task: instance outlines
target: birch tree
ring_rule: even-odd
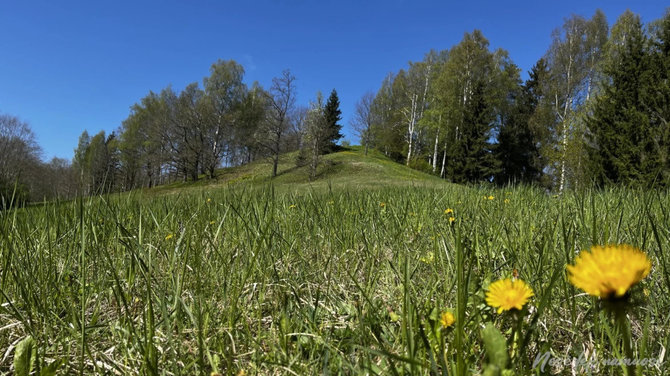
[[[12,115],[0,114],[0,209],[9,205],[9,201],[14,195],[15,201],[25,201],[29,199],[35,176],[31,172],[40,162],[41,149],[37,143],[33,132],[27,123]]]
[[[203,164],[210,178],[214,177],[215,169],[220,165],[225,153],[233,153],[232,137],[239,115],[240,107],[245,96],[247,89],[243,81],[244,71],[243,67],[232,60],[228,61],[218,61],[210,67],[210,76],[205,78],[204,87],[211,117],[204,125],[203,134]]]
[[[405,105],[401,108],[407,127],[406,137],[407,141],[407,147],[406,164],[409,165],[416,151],[417,144],[417,140],[420,136],[419,125],[428,104],[428,95],[431,78],[431,70],[434,64],[430,59],[423,62],[411,63],[404,80],[404,101]]]
[[[269,107],[266,122],[257,136],[257,140],[261,146],[267,150],[271,155],[272,162],[273,166],[272,171],[272,177],[276,177],[279,163],[279,157],[281,153],[282,138],[290,124],[288,117],[295,105],[296,97],[295,76],[293,76],[289,70],[284,70],[280,76],[273,78],[271,86],[267,94],[268,105]]]
[[[477,145],[485,149],[480,151],[468,150],[468,143],[484,138],[492,132],[495,119],[495,104],[502,101],[495,96],[500,95],[500,67],[505,65],[500,62],[506,55],[503,51],[489,52],[489,43],[478,29],[470,33],[466,33],[462,41],[451,49],[443,69],[436,81],[436,112],[441,115],[444,126],[444,149],[440,176],[456,181],[485,178],[483,176],[472,173],[472,171],[485,171],[492,172],[493,167],[490,162],[490,143],[487,138],[484,143],[476,141]],[[480,160],[468,156],[479,155],[488,156]],[[477,92],[477,103],[469,103]],[[469,166],[472,162],[480,166]]]
[[[403,117],[400,111],[401,105],[400,99],[403,95],[401,81],[402,83],[404,73],[402,70],[398,75],[388,74],[383,81],[381,86],[374,99],[371,107],[373,123],[371,129],[372,138],[376,148],[388,157],[400,162],[404,158],[403,145],[405,142],[405,134]]]
[[[552,130],[554,140],[554,147],[545,150],[545,154],[550,163],[550,170],[561,193],[569,184],[572,175],[574,184],[583,159],[584,133],[583,117],[579,111],[585,103],[593,94],[599,72],[599,66],[607,33],[607,25],[603,13],[598,10],[591,20],[575,15],[565,20],[562,28],[554,31],[552,35],[552,43],[546,55],[550,74],[549,88],[551,105],[555,119],[554,124],[547,124]]]
[[[305,143],[310,153],[310,171],[309,175],[311,180],[315,178],[321,154],[327,151],[331,144],[333,131],[332,126],[332,121],[329,120],[326,111],[326,104],[324,103],[322,94],[319,92],[307,111],[305,121]]]
[[[360,140],[364,147],[366,156],[372,140],[372,131],[374,111],[373,112],[374,93],[369,91],[364,94],[356,103],[353,116],[351,123],[352,127],[356,130],[359,136]]]

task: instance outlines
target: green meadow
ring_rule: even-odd
[[[633,367],[638,375],[664,375],[669,372],[666,351],[670,346],[670,198],[667,192],[622,189],[565,193],[559,197],[534,188],[498,188],[455,185],[394,163],[377,152],[365,157],[359,147],[326,156],[316,180],[309,182],[307,168],[296,168],[291,155],[284,157],[278,178],[269,179],[270,163],[260,162],[220,171],[216,181],[168,185],[149,190],[42,204],[0,213],[0,374],[293,375],[316,374],[409,375],[445,375],[626,374],[632,367],[596,362],[625,356],[623,336],[604,303],[569,284],[565,268],[579,252],[598,244],[631,244],[645,251],[652,263],[651,274],[631,290],[626,319],[630,324],[633,358],[650,360]],[[514,276],[527,282],[535,293],[522,312],[499,314],[485,303],[485,295],[490,282]],[[454,324],[444,328],[439,318],[447,310],[457,318]],[[587,366],[569,362],[582,356],[595,361]]]

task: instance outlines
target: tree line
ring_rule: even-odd
[[[16,116],[0,113],[0,210],[8,207],[13,203],[32,201],[62,197],[71,197],[76,194],[77,186],[73,170],[69,161],[61,158],[54,158],[47,162],[42,161],[42,150],[36,141],[34,133],[28,124]]]
[[[22,154],[5,148],[6,153],[15,155],[22,165],[3,158],[1,174],[2,195],[9,197],[14,182],[20,181],[18,201],[113,192],[153,186],[179,180],[214,179],[220,166],[234,166],[266,158],[272,165],[272,176],[277,176],[280,154],[300,149],[298,163],[310,163],[310,176],[315,177],[320,155],[334,150],[341,135],[339,99],[334,88],[325,104],[320,93],[310,107],[296,106],[296,78],[288,69],[273,79],[270,88],[264,89],[257,82],[248,87],[243,81],[244,68],[236,62],[219,60],[210,67],[210,75],[203,79],[202,88],[198,82],[190,83],[179,94],[169,86],[158,93],[150,92],[131,108],[130,113],[117,130],[107,135],[104,131],[91,136],[86,130],[81,134],[71,163],[57,159],[48,164],[41,163],[39,156],[41,152],[28,125],[10,116],[16,124],[12,133],[3,129],[1,141],[14,140],[26,150]],[[41,169],[53,165],[53,169],[67,169],[67,189],[51,193],[35,188],[40,183],[18,173],[27,170],[24,165],[29,161]],[[63,183],[41,180],[43,187],[62,187]]]
[[[243,81],[244,68],[234,61],[220,61],[211,66],[209,76],[203,79],[201,88],[198,82],[190,83],[178,94],[170,86],[157,93],[151,92],[131,107],[130,114],[116,133],[106,136],[103,131],[91,138],[85,131],[80,137],[73,161],[73,168],[80,173],[84,193],[106,192],[152,186],[178,180],[197,180],[203,177],[213,179],[221,166],[234,166],[262,159],[272,162],[272,177],[277,175],[280,154],[298,149],[315,150],[314,161],[341,138],[339,119],[327,119],[335,111],[339,114],[339,101],[336,91],[332,91],[328,104],[318,108],[306,109],[296,105],[296,79],[289,70],[274,78],[270,87],[264,90],[257,82],[248,87]],[[316,112],[324,121],[314,119]]]
[[[421,61],[411,62],[407,68],[386,76],[378,91],[365,93],[357,103],[350,123],[358,132],[366,153],[372,147],[397,161],[456,183],[534,184],[556,191],[614,184],[649,187],[670,186],[670,13],[644,26],[638,15],[626,10],[610,29],[603,13],[598,10],[590,19],[574,14],[552,33],[552,43],[530,71],[528,79],[522,83],[520,70],[504,49],[491,49],[488,41],[478,29],[465,34],[461,42],[446,51],[429,51]],[[210,67],[209,76],[176,92],[169,86],[157,93],[151,91],[130,109],[130,114],[113,133],[81,134],[72,161],[55,158],[48,162],[41,161],[41,150],[28,124],[11,115],[0,114],[0,197],[28,201],[129,190],[172,182],[215,177],[220,166],[235,166],[263,158],[272,164],[272,176],[277,176],[280,154],[298,149],[296,164],[308,166],[310,178],[316,177],[321,155],[335,150],[341,135],[339,99],[334,89],[326,101],[320,92],[308,106],[296,105],[296,77],[287,69],[273,79],[267,90],[256,82],[248,86],[244,81],[244,68],[235,61],[217,61]]]
[[[408,67],[386,77],[377,92],[365,93],[357,103],[352,121],[366,150],[375,148],[398,161],[457,183],[530,183],[557,190],[614,184],[648,186],[668,186],[670,182],[670,51],[670,13],[644,27],[638,16],[629,11],[622,14],[610,30],[604,13],[598,11],[589,19],[576,15],[566,19],[562,27],[552,32],[552,44],[532,68],[526,81],[522,82],[519,69],[503,49],[491,49],[487,40],[479,30],[466,34],[460,43],[448,50],[428,52],[422,61],[410,62]]]

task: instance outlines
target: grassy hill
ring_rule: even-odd
[[[393,161],[377,151],[370,151],[366,157],[362,147],[354,146],[322,157],[315,180],[309,181],[309,166],[298,167],[295,162],[297,156],[296,152],[281,155],[277,178],[271,178],[272,165],[269,160],[262,160],[236,167],[224,168],[217,171],[216,179],[202,179],[196,182],[180,182],[169,184],[152,189],[157,193],[178,193],[185,189],[213,189],[234,186],[260,186],[271,184],[281,189],[287,188],[302,190],[306,188],[313,188],[317,189],[329,186],[343,188],[369,188],[389,186],[425,186],[436,187],[449,184],[437,177],[408,167]]]
[[[155,189],[74,200],[0,212],[0,375],[51,374],[50,369],[62,374],[171,375],[283,375],[326,374],[369,375],[564,374],[571,370],[557,360],[577,358],[586,348],[601,359],[621,358],[625,352],[635,352],[627,358],[661,360],[658,366],[640,368],[638,374],[668,375],[665,353],[670,344],[667,309],[670,305],[670,244],[668,192],[622,189],[600,192],[570,192],[554,197],[534,188],[472,188],[449,183],[395,163],[378,154],[363,155],[361,149],[353,148],[325,156],[318,178],[310,183],[306,168],[295,168],[295,154],[283,156],[279,177],[270,179],[270,163],[260,162],[219,171],[217,179],[167,185]],[[601,301],[572,286],[566,276],[566,265],[573,264],[577,253],[597,244],[630,244],[641,248],[651,260],[652,272],[630,294],[611,302],[626,309],[634,347],[625,350],[619,325]],[[499,312],[488,305],[487,294],[495,280],[519,276],[535,293],[520,311]],[[603,366],[592,374],[622,374],[620,367]],[[546,370],[534,363],[538,356],[551,361]],[[611,268],[615,277],[625,268]]]

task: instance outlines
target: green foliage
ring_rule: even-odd
[[[493,154],[493,145],[489,142],[494,114],[486,100],[482,83],[477,83],[467,105],[464,109],[462,127],[459,133],[459,137],[451,144],[448,154],[451,163],[447,166],[448,176],[453,182],[460,183],[490,181],[497,170],[497,163]]]
[[[493,153],[493,134],[508,111],[510,93],[517,89],[519,79],[518,69],[509,59],[505,50],[490,51],[488,41],[478,29],[470,33],[466,33],[462,41],[450,50],[448,59],[436,80],[435,86],[437,101],[430,118],[443,122],[442,132],[446,151],[446,160],[445,178],[458,183],[490,181],[499,169],[499,163]]]
[[[499,376],[504,374],[503,371],[506,370],[509,360],[509,355],[507,349],[506,339],[495,326],[491,324],[487,324],[485,328],[481,330],[481,335],[486,353],[487,363],[484,367],[484,375],[491,376]]]
[[[75,154],[73,162],[73,166],[80,180],[79,183],[81,191],[86,194],[95,194],[111,192],[115,188],[120,160],[119,159],[119,141],[116,137],[115,133],[106,136],[103,130],[91,138],[85,130],[80,137],[78,146],[75,150]]]
[[[333,89],[323,109],[327,133],[326,139],[328,144],[328,150],[335,150],[336,142],[344,136],[341,133],[342,125],[338,123],[342,119],[341,114],[339,98],[335,89]]]
[[[35,366],[37,355],[37,347],[35,341],[32,336],[28,336],[17,344],[14,350],[14,374],[18,376],[27,376],[31,373]]]
[[[499,360],[480,331],[489,322],[510,338],[513,322],[486,306],[484,295],[489,282],[510,275],[515,268],[537,295],[530,302],[524,330],[506,368],[525,375],[538,353],[577,354],[584,348],[597,348],[602,359],[617,355],[603,329],[608,321],[592,308],[592,299],[576,293],[562,276],[576,249],[586,249],[592,244],[628,243],[642,247],[654,261],[652,273],[634,293],[645,307],[631,314],[636,357],[657,357],[670,339],[670,332],[662,319],[669,303],[666,267],[670,240],[662,226],[668,207],[668,193],[618,189],[554,197],[534,188],[478,189],[454,185],[395,163],[373,149],[366,157],[361,147],[323,156],[333,164],[328,173],[309,183],[306,170],[294,168],[294,154],[281,160],[279,177],[270,180],[271,163],[258,163],[221,171],[218,182],[204,180],[177,186],[36,206],[0,213],[0,311],[4,328],[0,348],[7,348],[34,332],[38,357],[32,371],[43,370],[62,357],[61,374],[148,373],[207,374],[213,371],[254,374],[308,374],[324,372],[355,374],[456,374],[483,373]],[[441,328],[439,312],[450,310],[457,316],[453,327]],[[662,375],[666,369],[643,368],[645,375]],[[0,362],[0,373],[10,373],[10,364]],[[456,221],[450,222],[446,209],[451,208]]]
[[[63,363],[62,359],[54,361],[52,363],[45,367],[41,368],[39,375],[42,376],[54,376],[58,374],[58,370],[62,367]]]
[[[670,105],[668,39],[670,34],[668,16],[654,23],[646,35],[633,12],[626,12],[610,33],[604,13],[598,9],[590,19],[574,14],[552,33],[552,44],[530,73],[530,79],[522,86],[518,69],[503,49],[491,50],[488,41],[478,29],[465,34],[461,42],[445,52],[430,51],[422,61],[408,63],[409,67],[385,78],[370,107],[370,127],[359,131],[366,146],[371,145],[392,159],[409,165],[424,166],[411,160],[416,158],[430,163],[432,172],[440,171],[440,176],[457,183],[495,182],[501,185],[517,182],[539,184],[550,190],[583,189],[598,184],[655,185],[670,181]],[[366,118],[358,116],[355,124],[366,124]],[[641,51],[634,57],[629,56],[636,48]]]
[[[238,165],[271,155],[276,159],[281,152],[293,150],[284,141],[289,130],[290,115],[295,99],[294,77],[287,70],[284,76],[275,79],[270,90],[266,92],[257,82],[249,87],[243,82],[244,68],[233,60],[219,60],[210,67],[210,74],[203,79],[203,88],[197,82],[191,83],[178,93],[167,87],[158,94],[151,92],[132,107],[128,118],[123,122],[121,132],[114,144],[112,164],[114,181],[106,181],[116,190],[128,190],[140,187],[150,187],[179,179],[196,181],[204,175],[212,180],[221,164]],[[84,142],[77,150],[85,150],[88,145]]]
[[[372,119],[372,123],[369,136],[371,145],[388,157],[396,161],[402,161],[405,155],[403,147],[405,143],[404,130],[400,108],[399,97],[402,93],[401,83],[402,79],[397,79],[393,74],[389,74],[384,80],[372,103],[371,110],[373,114]]]
[[[495,182],[501,185],[512,183],[534,183],[539,182],[541,176],[542,162],[539,147],[542,143],[541,133],[533,130],[532,117],[536,113],[538,105],[542,97],[542,84],[547,70],[545,61],[541,58],[529,73],[529,78],[519,91],[511,91],[511,107],[503,117],[497,138],[498,143],[495,147],[495,155],[500,164],[500,168],[495,177]]]
[[[303,148],[298,151],[296,155],[295,162],[296,167],[303,167],[309,164],[308,160],[309,161],[308,153],[307,149]]]
[[[432,168],[430,164],[424,159],[416,158],[418,159],[412,159],[409,164],[408,166],[413,169],[426,173],[432,173]]]
[[[17,182],[16,181],[14,185],[7,181],[0,180],[0,210],[4,210],[10,208],[23,206],[30,198],[28,189],[24,185]]]
[[[610,184],[640,185],[645,187],[668,184],[664,178],[667,174],[667,151],[663,149],[668,125],[657,120],[659,111],[650,98],[660,88],[667,91],[669,82],[658,79],[658,66],[653,65],[655,52],[649,49],[649,42],[643,30],[639,18],[629,13],[624,14],[613,27],[613,48],[604,70],[608,80],[604,85],[603,91],[594,104],[592,114],[587,121],[592,143],[589,149],[596,180],[600,185]]]

